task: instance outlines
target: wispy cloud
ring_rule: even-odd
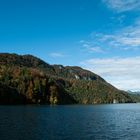
[[[87,41],[83,40],[81,40],[80,43],[85,50],[90,53],[104,53],[103,49],[94,42],[92,42],[92,40]]]
[[[65,57],[65,55],[61,53],[55,52],[48,54],[52,57],[56,58],[60,57],[58,58]]]
[[[139,72],[140,66],[140,57],[130,57],[126,58],[115,58],[97,59],[91,59],[81,62],[82,67],[83,67],[92,71],[100,75],[106,79],[109,82],[119,88],[125,90],[140,90],[140,70]]]
[[[119,14],[111,17],[110,16],[111,22],[109,24],[109,25],[113,25],[115,23],[116,24],[117,22],[118,25],[122,25],[126,19],[126,15],[122,14],[121,15]]]
[[[97,33],[93,32],[91,35],[92,40],[101,44],[105,44],[110,47],[118,47],[124,50],[132,49],[136,49],[140,48],[140,23],[138,22],[130,26],[124,28],[118,31],[113,32],[110,34],[101,33]]]
[[[103,53],[105,52],[100,48],[102,47],[96,46],[97,47],[92,47],[88,46],[90,47],[86,47],[89,52],[90,52]]]
[[[122,12],[134,10],[140,10],[140,1],[138,0],[102,0],[107,6],[108,7],[118,12]]]

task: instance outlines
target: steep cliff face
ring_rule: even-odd
[[[89,71],[83,69],[79,67],[68,67],[70,66],[65,67],[61,65],[50,65],[39,59],[33,56],[29,55],[24,55],[24,56],[13,54],[0,54],[0,104],[21,104],[26,103],[24,104],[30,103],[37,104],[73,104],[77,103],[84,104],[110,103],[113,103],[114,99],[120,102],[132,102],[132,100],[128,94],[124,92],[117,89],[108,83],[101,77]]]

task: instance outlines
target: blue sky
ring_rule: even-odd
[[[51,64],[77,65],[90,70],[100,75],[108,81],[118,88],[126,90],[140,90],[140,19],[140,0],[67,0],[4,0],[0,0],[0,52],[5,52],[23,54],[32,54],[42,59]]]

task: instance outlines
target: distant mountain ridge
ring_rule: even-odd
[[[132,91],[128,90],[130,91],[127,91],[127,92],[134,102],[139,103],[140,103],[140,91],[134,91],[136,92]]]
[[[133,102],[132,98],[125,92],[117,89],[108,83],[101,77],[89,71],[76,66],[71,67],[67,66],[65,67],[61,65],[51,65],[38,58],[31,55],[21,55],[4,53],[0,53],[0,82],[1,86],[0,87],[0,104],[4,104],[3,100],[7,105],[9,100],[5,100],[6,98],[10,98],[11,104],[18,103],[18,104],[22,103],[29,104],[27,103],[52,104],[73,104],[77,103],[82,104],[88,104],[109,103],[113,103],[114,99],[121,103],[129,102]],[[13,88],[16,92],[17,98],[12,98]],[[5,87],[10,89],[7,91]]]
[[[131,90],[127,91],[128,93],[133,94],[139,95],[140,93],[140,91],[129,91]]]

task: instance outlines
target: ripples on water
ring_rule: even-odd
[[[85,105],[87,106],[82,105],[60,106],[0,106],[0,140],[80,140],[122,140],[140,140],[140,104],[114,104],[112,105]]]

